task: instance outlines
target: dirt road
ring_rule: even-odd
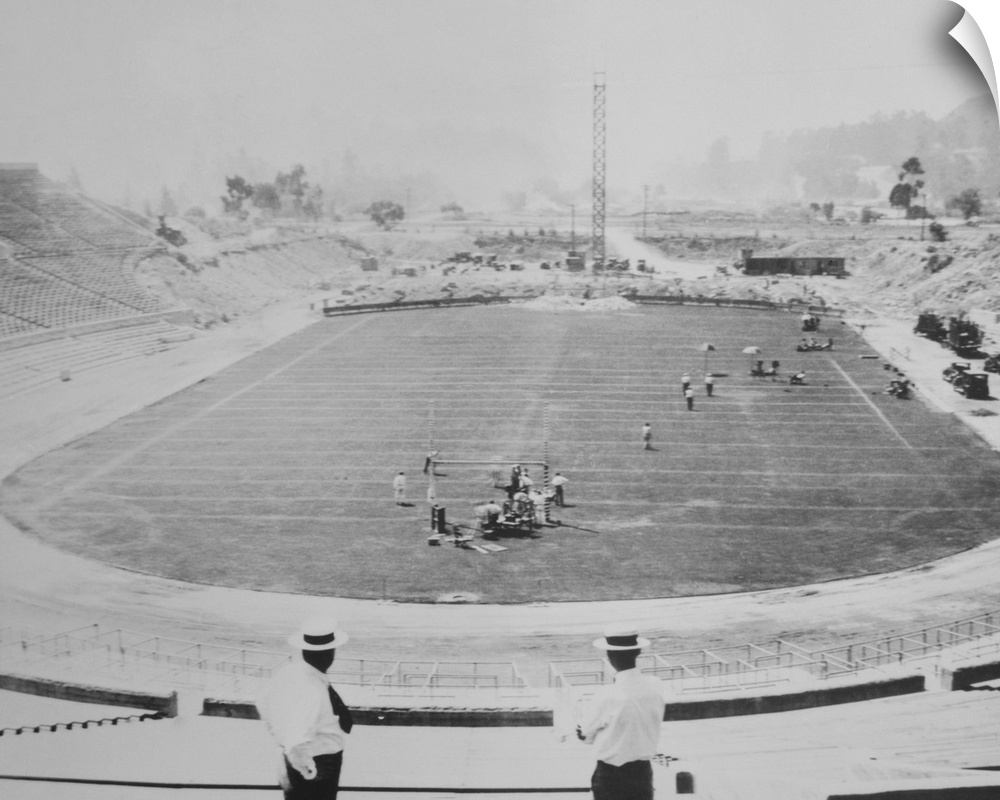
[[[638,260],[644,259],[649,266],[655,267],[657,279],[681,278],[690,280],[711,276],[714,272],[714,267],[709,264],[670,259],[655,247],[637,240],[632,229],[613,227],[608,227],[605,232],[608,256],[630,259],[633,269]]]

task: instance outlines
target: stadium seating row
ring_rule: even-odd
[[[47,254],[93,250],[124,249],[148,246],[154,239],[153,235],[140,230],[100,207],[93,201],[45,178],[36,171],[5,172],[0,183],[0,228],[4,237],[21,246],[15,255],[28,253]]]
[[[90,244],[69,235],[53,223],[18,205],[7,201],[0,194],[0,241],[7,243],[15,257],[34,254],[72,252],[94,249]]]
[[[34,269],[24,262],[7,261],[0,271],[0,312],[6,320],[18,320],[17,324],[6,326],[22,329],[29,323],[37,329],[68,327],[144,313],[153,309],[136,307],[115,298],[82,287]]]
[[[0,338],[9,337],[44,330],[43,326],[29,320],[25,319],[2,312],[0,312]]]
[[[132,272],[136,258],[158,242],[155,236],[69,188],[42,177],[35,168],[0,170],[0,245],[0,296],[0,339],[48,329],[68,327],[164,310],[161,303],[140,289]]]
[[[138,324],[132,323],[124,327],[72,336],[67,336],[27,346],[0,349],[0,396],[5,397],[45,384],[58,381],[64,373],[74,374],[167,350],[184,338],[184,331],[162,320],[153,318]]]
[[[99,293],[115,301],[131,307],[136,311],[148,313],[163,310],[162,304],[154,298],[146,294],[137,284],[131,275],[131,262],[128,252],[96,252],[71,255],[36,257],[22,259],[21,264],[71,282],[90,291]]]

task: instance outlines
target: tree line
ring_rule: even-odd
[[[226,177],[226,194],[220,197],[224,213],[246,221],[250,213],[248,206],[258,208],[267,215],[317,221],[324,217],[324,199],[322,187],[306,180],[306,169],[298,163],[287,173],[279,172],[273,182],[251,183],[241,176]],[[405,211],[402,205],[390,200],[379,200],[371,203],[364,211],[380,228],[388,230],[404,218]]]
[[[273,182],[263,182],[252,184],[239,175],[226,178],[226,194],[221,197],[224,212],[243,220],[249,216],[248,204],[274,216],[285,216],[316,221],[323,217],[323,188],[317,184],[311,184],[306,178],[306,169],[298,163],[287,173],[279,172]]]

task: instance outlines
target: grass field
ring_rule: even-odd
[[[191,581],[282,591],[429,602],[457,592],[488,602],[618,599],[730,592],[815,582],[920,564],[989,540],[1000,530],[1000,461],[957,420],[916,401],[899,401],[880,393],[889,376],[864,343],[836,320],[825,320],[819,335],[836,339],[834,352],[795,353],[801,335],[796,314],[693,307],[645,308],[607,313],[541,312],[511,306],[328,318],[185,391],[27,465],[3,484],[0,510],[23,528],[59,547],[108,563]],[[551,467],[568,476],[567,508],[553,510],[562,524],[498,542],[509,549],[494,555],[425,544],[430,525],[423,464],[433,403],[434,445],[445,459],[537,460],[544,454],[543,417],[548,407]],[[491,488],[485,470],[446,468],[437,480],[437,496],[452,522],[471,523],[473,505],[504,493]],[[749,345],[781,363],[781,381],[750,377]],[[717,375],[715,397],[707,398],[701,384],[705,341],[715,345],[707,366]],[[390,482],[398,470],[407,471],[409,507],[395,506]],[[687,411],[679,386],[685,369],[695,378],[695,411]],[[639,427],[652,424],[654,451],[642,451]],[[808,386],[789,386],[787,374],[805,368]]]

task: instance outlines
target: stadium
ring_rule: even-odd
[[[397,2],[73,3],[41,0],[7,9],[0,38],[0,330],[0,795],[11,800],[330,800],[428,798],[647,800],[684,795],[713,800],[976,800],[1000,796],[1000,413],[995,409],[1000,358],[1000,145],[996,84],[978,25],[958,4],[924,0],[801,5],[788,0],[706,3]]]
[[[290,657],[284,642],[298,618],[334,612],[353,638],[331,674],[362,721],[342,790],[391,797],[420,793],[574,797],[586,793],[587,750],[564,741],[574,706],[609,676],[588,643],[608,625],[627,618],[653,641],[642,665],[670,687],[657,789],[711,797],[858,795],[907,790],[910,796],[989,796],[997,757],[981,732],[997,715],[989,681],[1000,677],[995,530],[1000,507],[995,425],[939,379],[947,353],[888,324],[857,324],[834,304],[684,293],[674,281],[572,274],[531,265],[497,285],[494,269],[450,269],[444,257],[420,276],[385,279],[380,295],[303,293],[224,330],[191,328],[189,310],[170,306],[137,283],[141,263],[184,265],[183,253],[137,221],[21,164],[0,168],[4,403],[2,687],[51,706],[9,704],[0,747],[4,788],[17,797],[130,796],[250,797],[276,787],[254,701],[264,680]],[[363,271],[338,232],[316,228],[272,231],[264,243],[227,241],[217,256],[253,260],[261,272],[293,264],[355,289]],[[476,529],[475,505],[506,496],[506,469],[527,463],[545,487],[557,470],[569,477],[564,507],[548,507],[531,529],[488,538]],[[798,354],[802,310],[817,314],[833,349]],[[922,397],[902,403],[881,390],[902,361]],[[701,385],[690,409],[679,385],[683,373],[716,377],[711,397]],[[401,470],[409,476],[405,503],[393,502],[391,480]],[[776,376],[753,375],[756,361],[780,361]],[[634,253],[665,269],[671,265],[633,241]],[[128,767],[109,765],[109,752],[128,751]],[[652,450],[641,445],[642,424],[653,427]],[[447,514],[432,531],[432,504]],[[391,771],[377,754],[399,752]]]

